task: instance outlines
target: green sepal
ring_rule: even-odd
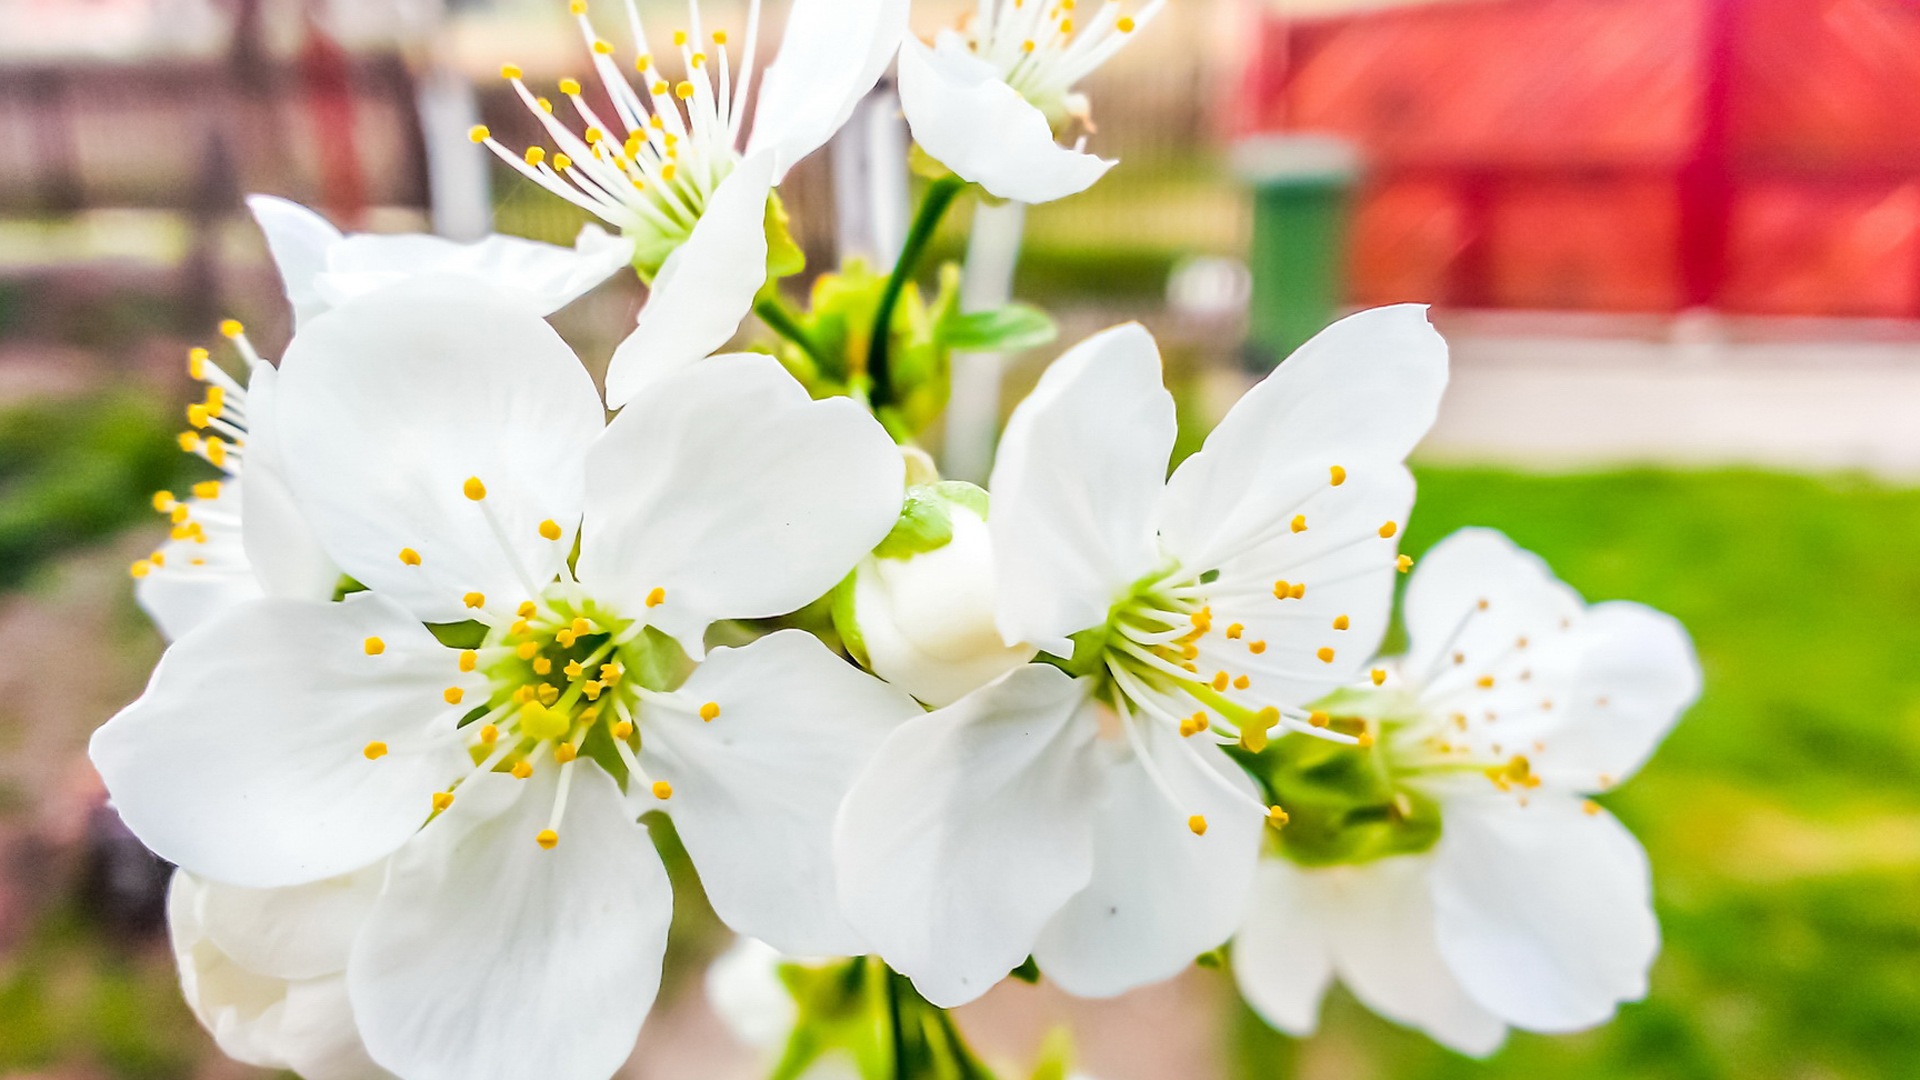
[[[1275,741],[1258,756],[1233,747],[1228,752],[1247,766],[1290,817],[1278,836],[1281,853],[1298,864],[1311,867],[1360,864],[1394,856],[1416,854],[1431,850],[1441,836],[1441,809],[1433,797],[1396,783],[1379,748],[1361,748],[1293,733]],[[1335,712],[1337,727],[1343,714]]]
[[[792,234],[790,216],[777,192],[769,195],[765,217],[765,229],[768,247],[767,267],[770,281],[801,274],[806,268],[806,255]]]
[[[904,559],[943,548],[953,540],[953,527],[948,504],[926,488],[916,488],[907,493],[900,516],[892,530],[873,550],[874,556],[884,559]]]
[[[861,667],[871,670],[870,660],[858,622],[856,606],[856,585],[858,574],[857,568],[846,576],[831,594],[831,619],[844,649]]]
[[[1030,955],[1018,966],[1008,973],[1010,977],[1029,985],[1037,985],[1041,977],[1041,971],[1035,959]]]
[[[334,591],[333,602],[340,602],[350,595],[368,591],[368,587],[350,576],[343,574],[336,583]]]
[[[475,621],[469,620],[457,623],[435,624],[427,624],[427,628],[441,645],[451,649],[477,649],[484,643],[489,630],[485,624]]]

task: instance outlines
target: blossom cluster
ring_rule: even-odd
[[[781,998],[822,969],[923,1012],[921,1053],[966,1054],[944,1014],[1018,973],[1097,999],[1168,979],[1224,947],[1245,1000],[1275,1027],[1306,1035],[1335,977],[1377,1011],[1469,1054],[1491,1053],[1510,1029],[1573,1031],[1642,996],[1658,939],[1645,854],[1595,797],[1629,778],[1699,692],[1698,665],[1676,622],[1630,602],[1588,605],[1535,558],[1489,530],[1456,533],[1416,566],[1398,547],[1416,496],[1406,459],[1433,422],[1448,378],[1447,347],[1417,305],[1365,311],[1332,325],[1244,395],[1190,458],[1172,461],[1178,423],[1154,338],[1137,323],[1099,333],[1060,355],[1007,423],[987,489],[945,480],[914,438],[937,411],[954,351],[1045,338],[1051,324],[1032,312],[958,313],[948,286],[928,304],[906,256],[890,276],[852,265],[822,277],[808,312],[789,309],[778,282],[799,269],[776,184],[843,125],[898,57],[900,100],[920,152],[939,164],[928,219],[962,192],[1035,203],[1084,191],[1113,166],[1080,146],[1092,124],[1081,82],[1159,14],[1163,1],[1077,12],[1071,0],[983,0],[968,23],[927,45],[909,34],[906,0],[793,0],[777,60],[755,81],[759,2],[733,60],[728,32],[690,19],[657,54],[630,0],[628,45],[612,44],[580,0],[570,5],[599,88],[561,80],[559,108],[510,63],[502,70],[553,145],[511,150],[482,128],[472,136],[529,180],[599,218],[570,249],[499,236],[466,246],[423,236],[343,235],[312,211],[272,198],[251,200],[295,313],[295,335],[276,365],[230,322],[231,357],[195,349],[188,364],[205,389],[180,443],[218,473],[183,496],[156,494],[170,539],[133,567],[138,597],[172,643],[142,696],[96,733],[91,755],[128,827],[178,870],[168,911],[188,1002],[232,1057],[322,1080],[606,1079],[625,1062],[658,992],[675,902],[655,836],[670,827],[718,917],[764,957],[716,967],[713,982],[765,1039],[802,1030],[863,1060],[862,1029]],[[546,317],[628,267],[651,289],[599,385]],[[724,352],[756,310],[773,338],[763,351]],[[1405,648],[1383,652],[1402,579]],[[899,1029],[884,1075],[909,1076]]]

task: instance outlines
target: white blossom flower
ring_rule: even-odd
[[[1469,1054],[1491,1053],[1510,1026],[1549,1033],[1582,1029],[1606,1021],[1619,1003],[1642,998],[1659,941],[1646,855],[1634,838],[1587,794],[1607,791],[1637,771],[1700,690],[1700,676],[1688,635],[1672,618],[1633,603],[1586,605],[1540,561],[1491,530],[1466,530],[1437,546],[1411,580],[1404,608],[1411,648],[1357,707],[1379,729],[1378,764],[1398,790],[1437,802],[1441,829],[1430,851],[1347,865],[1306,867],[1283,857],[1265,861],[1233,955],[1237,979],[1250,1004],[1273,1025],[1301,1035],[1314,1031],[1320,997],[1336,976],[1375,1011]]]
[[[227,1056],[261,1068],[291,1070],[307,1080],[390,1080],[391,1074],[373,1063],[360,1039],[348,1000],[345,972],[352,941],[378,896],[385,865],[376,865],[351,875],[290,889],[254,890],[203,882],[184,871],[175,872],[167,903],[170,936],[187,1004]]]
[[[639,85],[622,73],[615,45],[597,33],[584,0],[570,3],[613,114],[607,119],[586,99],[580,80],[562,79],[558,89],[583,126],[578,132],[555,114],[554,101],[533,93],[516,64],[501,70],[554,144],[512,152],[479,127],[472,136],[528,179],[622,231],[630,259],[650,280],[653,289],[634,336],[616,353],[608,374],[608,403],[620,407],[646,383],[720,348],[736,333],[767,277],[769,196],[790,168],[829,140],[884,73],[906,28],[908,0],[793,0],[778,56],[753,94],[762,2],[750,3],[738,72],[732,68],[726,31],[705,32],[697,0],[688,0],[688,23],[671,36],[680,77],[672,78],[658,55],[648,51],[648,38],[635,1],[624,4]]]
[[[670,815],[716,910],[730,925],[794,953],[858,953],[862,944],[835,909],[829,821],[845,787],[882,735],[919,706],[794,630],[707,655],[702,640],[711,622],[789,612],[831,589],[895,524],[904,488],[901,458],[881,427],[848,399],[816,402],[768,356],[719,357],[659,383],[609,424],[589,376],[547,324],[510,301],[460,283],[425,280],[362,297],[313,321],[295,340],[280,371],[277,421],[288,482],[329,553],[367,591],[335,604],[266,598],[226,610],[173,645],[142,697],[96,734],[91,753],[124,820],[156,852],[207,880],[253,888],[297,887],[392,859],[386,887],[353,944],[346,984],[371,1057],[407,1080],[608,1077],[625,1058],[656,991],[672,904],[665,872],[637,815],[654,808]],[[479,622],[469,648],[448,647],[427,627]]]
[[[935,502],[951,536],[934,550],[891,554],[884,544],[855,570],[849,612],[858,647],[871,671],[931,706],[946,706],[1033,658],[1036,650],[1028,645],[1008,646],[1001,638],[995,622],[995,575],[991,538],[986,524],[986,494],[970,485],[934,485],[919,489],[924,500]],[[938,497],[938,491],[956,488],[979,497],[975,506]]]
[[[1076,86],[1116,54],[1165,7],[1165,0],[1150,0],[1137,15],[1127,14],[1122,4],[1109,0],[1084,20],[1071,0],[981,0],[967,32],[942,31],[931,48],[909,35],[900,54],[900,92],[904,112],[915,139],[924,151],[967,181],[979,184],[996,197],[1037,205],[1082,192],[1099,180],[1116,162],[1057,144],[1054,132],[1073,121],[1092,132],[1091,106]]]
[[[1035,643],[1053,662],[1026,665],[952,705],[899,727],[849,794],[835,831],[843,904],[871,946],[938,1006],[974,999],[1029,955],[1069,993],[1102,997],[1169,976],[1228,936],[1238,922],[1270,810],[1220,745],[1236,738],[1258,748],[1274,726],[1351,742],[1300,705],[1349,680],[1385,631],[1396,573],[1396,533],[1413,499],[1404,457],[1431,424],[1446,377],[1445,347],[1416,306],[1354,315],[1311,341],[1237,405],[1196,454],[1167,479],[1176,421],[1152,337],[1134,325],[1086,341],[1056,362],[1010,421],[992,477],[991,533],[998,581],[997,622],[1003,641]]]
[[[154,494],[153,508],[169,518],[169,539],[151,555],[132,564],[136,598],[169,641],[177,639],[219,611],[249,600],[269,596],[323,600],[333,597],[340,573],[319,545],[287,489],[273,419],[276,369],[255,350],[239,322],[223,322],[222,333],[236,346],[250,373],[244,386],[218,366],[204,347],[191,350],[188,360],[189,375],[206,386],[205,398],[187,408],[190,429],[179,436],[180,447],[219,468],[223,478],[198,482],[185,499],[165,490]]]
[[[611,277],[630,262],[630,246],[598,227],[585,226],[571,249],[500,234],[466,245],[426,234],[343,234],[318,214],[298,204],[272,196],[253,195],[246,201],[265,236],[299,326],[349,299],[421,277],[444,276],[490,287],[545,316],[559,310]]]

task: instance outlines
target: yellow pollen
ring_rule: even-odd
[[[1308,721],[1310,725],[1316,728],[1326,728],[1330,723],[1330,716],[1325,711],[1315,710],[1309,713]]]
[[[175,505],[175,497],[171,491],[162,490],[155,493],[152,498],[152,504],[155,511],[162,513],[170,513]]]
[[[1400,573],[1407,573],[1414,566],[1414,560],[1408,555],[1402,554],[1397,557],[1396,566]]]
[[[211,415],[217,418],[223,414],[225,390],[218,386],[212,386],[207,389],[206,405]]]
[[[603,39],[598,39],[593,42],[592,48],[595,53],[601,55],[611,55],[614,51],[613,45]]]
[[[664,588],[657,587],[650,591],[646,598],[645,602],[646,606],[650,608],[657,607],[664,603],[666,595]]]
[[[1181,654],[1184,659],[1191,660],[1196,659],[1199,654],[1199,649],[1197,645],[1190,642],[1182,646]]]
[[[674,88],[675,96],[682,100],[686,100],[694,96],[695,90],[694,84],[689,81],[682,81]]]
[[[186,523],[191,515],[188,507],[182,504],[176,504],[169,513],[169,518],[172,523],[177,525]]]
[[[1211,684],[1216,691],[1224,691],[1230,683],[1230,677],[1228,673],[1224,671],[1219,671],[1213,678]]]
[[[1290,821],[1290,816],[1280,806],[1273,806],[1268,809],[1268,823],[1275,828],[1282,828]]]
[[[721,714],[720,706],[715,702],[710,701],[702,705],[699,710],[699,714],[703,721],[710,722],[716,719]]]
[[[1303,583],[1296,583],[1290,588],[1289,597],[1293,599],[1303,599],[1306,592],[1306,585]]]
[[[509,636],[516,637],[526,636],[530,634],[531,630],[529,621],[524,616],[513,623],[509,629]]]
[[[517,647],[516,652],[520,660],[532,660],[539,650],[539,644],[534,641],[525,641]]]
[[[587,0],[570,0],[569,9],[571,14],[577,15],[586,15],[588,8]]]
[[[652,786],[651,791],[655,798],[662,801],[670,799],[673,793],[672,785],[665,780],[655,782]]]
[[[677,167],[674,163],[670,162],[661,167],[660,173],[663,182],[672,183],[677,173]]]
[[[211,480],[197,483],[192,488],[194,496],[202,500],[211,501],[219,499],[222,491],[221,481]]]
[[[711,35],[711,39],[714,44],[724,46],[728,43],[728,36],[726,31],[722,30],[716,30]]]
[[[579,95],[581,91],[581,84],[573,78],[562,78],[557,85],[562,94],[570,97]]]
[[[586,636],[592,632],[592,623],[584,617],[576,617],[570,622],[569,629],[575,637]]]
[[[553,168],[560,171],[565,171],[570,169],[572,164],[572,159],[566,154],[556,152],[553,156]]]
[[[623,669],[616,663],[605,663],[599,670],[599,679],[608,686],[616,685],[624,674]]]
[[[208,437],[204,443],[204,449],[208,460],[216,466],[223,466],[227,456],[227,445],[220,439],[216,437]]]
[[[642,54],[636,58],[635,65],[636,71],[643,73],[649,70],[652,65],[652,57],[648,54]]]
[[[156,567],[165,567],[166,560],[163,552],[159,551],[155,551],[149,557],[149,561]],[[196,561],[195,566],[201,563]]]
[[[364,747],[363,754],[366,759],[371,761],[380,759],[389,753],[389,747],[385,742],[377,741],[371,741]]]
[[[1229,625],[1226,629],[1225,636],[1231,640],[1237,640],[1241,638],[1244,632],[1244,625],[1238,622]]]
[[[1370,677],[1373,685],[1377,687],[1383,685],[1387,675],[1386,670],[1375,668],[1370,673]]]
[[[569,661],[563,670],[569,679],[577,680],[583,675],[584,669],[577,660]]]
[[[674,33],[673,38],[673,42],[676,47],[682,47],[688,44],[689,38],[688,32],[684,30],[679,30]]]
[[[183,452],[193,453],[200,449],[200,438],[195,432],[182,432],[177,437],[177,442]]]
[[[1072,35],[1074,28],[1074,24],[1071,19],[1061,19],[1059,26],[1061,35]]]
[[[550,99],[543,97],[536,98],[536,106],[544,113],[551,114],[554,112],[554,106]]]
[[[621,721],[612,726],[611,732],[615,738],[623,741],[631,738],[635,726],[629,721]]]
[[[605,688],[603,684],[597,681],[590,681],[582,685],[582,690],[585,697],[590,701],[596,701]]]
[[[526,619],[532,618],[538,612],[538,608],[534,601],[523,601],[516,609],[516,614],[519,618]]]
[[[420,566],[422,562],[422,556],[413,548],[403,548],[398,554],[399,560],[405,565],[412,567]]]
[[[570,743],[561,743],[556,747],[554,756],[557,762],[564,764],[571,762],[577,758],[577,749]]]
[[[554,830],[548,829],[540,832],[536,837],[536,842],[541,848],[549,851],[555,849],[559,842],[559,836]]]
[[[471,672],[476,669],[478,660],[477,650],[462,650],[459,660],[459,667],[462,672]]]
[[[470,129],[469,134],[470,141],[476,144],[484,143],[491,137],[489,128],[484,125],[475,125]]]
[[[1022,52],[1030,54],[1036,50],[1037,44],[1033,40],[1029,39],[1022,42]]]
[[[707,60],[705,53],[696,53],[691,57],[690,66],[696,69],[701,68]]]
[[[198,380],[204,379],[206,366],[210,358],[209,352],[204,348],[195,348],[190,350],[188,371],[191,378]]]
[[[559,694],[558,688],[551,685],[543,685],[537,688],[537,697],[543,705],[551,706],[558,700]]]
[[[1243,674],[1236,677],[1233,681],[1233,685],[1236,689],[1245,690],[1250,686],[1250,679],[1248,675]]]
[[[1307,523],[1304,515],[1296,515],[1290,523],[1290,528],[1292,532],[1297,533],[1304,532],[1307,528]]]
[[[550,519],[540,523],[539,532],[544,539],[551,541],[558,541],[562,535],[562,528],[554,521]]]
[[[1350,627],[1350,620],[1348,616],[1343,614],[1335,618],[1332,623],[1332,628],[1337,631],[1347,631]]]
[[[1347,471],[1343,466],[1335,465],[1330,468],[1330,482],[1332,486],[1340,486],[1344,484],[1348,476]]]
[[[1476,683],[1479,688],[1485,690],[1491,690],[1495,685],[1495,678],[1490,675],[1486,675],[1479,678]]]
[[[499,728],[495,725],[489,724],[482,727],[479,735],[482,745],[492,746],[497,742],[499,735]]]
[[[528,165],[537,167],[544,161],[546,153],[543,147],[533,146],[525,150],[524,159]]]
[[[1126,16],[1122,16],[1117,21],[1115,25],[1117,30],[1122,33],[1129,34],[1135,30],[1137,26],[1136,22],[1132,17]]]
[[[464,496],[472,501],[483,501],[487,496],[487,489],[484,483],[477,477],[469,477],[464,483],[462,488]]]
[[[1489,600],[1482,598],[1477,601],[1477,609],[1481,611],[1486,611],[1489,607]]]
[[[503,79],[514,80],[518,80],[523,77],[524,71],[517,65],[508,63],[502,65],[500,69],[500,74]]]
[[[535,673],[543,676],[550,674],[553,665],[551,660],[545,657],[539,657],[534,660],[532,666]]]
[[[534,770],[530,762],[523,760],[514,765],[510,771],[512,776],[518,779],[524,780],[530,778]]]
[[[1380,537],[1385,538],[1391,538],[1398,532],[1398,524],[1390,521],[1385,523],[1380,527],[1379,532]]]
[[[245,333],[244,325],[236,320],[228,319],[222,321],[219,325],[219,333],[230,340],[236,339]]]
[[[464,698],[464,690],[458,687],[450,687],[443,694],[444,700],[450,705],[457,705],[461,704]]]
[[[386,647],[382,638],[376,636],[366,638],[363,644],[364,653],[369,656],[375,656],[383,654]]]
[[[1584,813],[1590,816],[1598,815],[1601,811],[1601,806],[1596,802],[1589,799],[1582,802],[1582,809]]]
[[[463,598],[463,602],[466,607],[470,609],[479,609],[485,607],[486,599],[484,594],[476,591],[465,594]]]
[[[1267,642],[1264,640],[1258,640],[1251,642],[1248,646],[1249,652],[1255,655],[1263,654],[1267,648]]]
[[[141,560],[133,563],[129,570],[131,577],[137,580],[147,578],[156,566],[148,560]]]
[[[1188,820],[1188,826],[1194,835],[1199,836],[1204,836],[1207,830],[1208,826],[1206,819],[1203,815],[1193,815]]]
[[[432,797],[432,807],[437,812],[443,812],[453,805],[455,797],[451,792],[436,792]]]
[[[653,96],[664,96],[670,91],[671,87],[667,81],[663,80],[656,80],[649,89]]]
[[[204,404],[195,403],[188,406],[186,414],[190,425],[197,429],[203,429],[210,425],[211,417],[209,411]]]
[[[1316,655],[1319,660],[1324,663],[1332,663],[1335,657],[1335,651],[1333,648],[1324,646],[1317,650]]]

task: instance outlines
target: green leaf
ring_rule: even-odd
[[[792,234],[789,215],[776,192],[769,197],[765,219],[765,228],[768,244],[768,270],[771,280],[793,276],[803,272],[806,266],[805,255]]]
[[[1030,305],[1014,304],[991,311],[952,315],[938,328],[942,346],[958,351],[973,352],[1016,351],[1048,344],[1057,338],[1057,325],[1045,312]]]

